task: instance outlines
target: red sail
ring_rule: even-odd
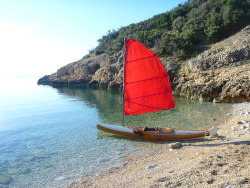
[[[170,109],[175,107],[175,104],[168,75],[157,55],[151,51],[143,45],[134,39],[129,39],[131,40],[126,40],[125,65],[124,66],[124,93],[125,97],[124,114],[127,115],[132,115],[157,111]]]

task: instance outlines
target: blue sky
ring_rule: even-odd
[[[151,18],[155,15],[168,11],[181,4],[185,3],[186,0],[120,0],[0,0],[0,70],[0,76],[41,76],[55,72],[59,68],[69,63],[80,59],[87,54],[90,49],[96,47],[98,39],[105,35],[109,30],[116,29]]]

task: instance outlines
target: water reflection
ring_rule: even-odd
[[[85,88],[80,88],[72,87],[74,88],[63,87],[59,87],[61,88],[57,88],[58,92],[61,94],[69,96],[76,100],[83,101],[85,105],[89,107],[96,108],[100,117],[104,123],[113,124],[120,124],[122,120],[122,96],[121,92],[117,91],[110,91],[105,89]]]
[[[175,97],[176,107],[175,109],[131,116],[125,116],[125,125],[147,126],[152,127],[172,127],[184,129],[202,129],[209,128],[214,125],[216,120],[217,125],[220,122],[224,121],[224,114],[228,112],[231,108],[231,104],[216,104],[209,102],[205,102],[201,103],[197,101],[193,101],[183,98]],[[113,124],[118,124],[122,125],[122,93],[118,91],[111,91],[104,89],[80,88],[75,88],[61,87],[57,89],[60,94],[69,96],[75,99],[84,101],[84,103],[90,107],[96,108],[101,119],[102,123]]]

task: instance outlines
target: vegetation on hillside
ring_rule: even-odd
[[[242,28],[250,23],[250,0],[188,0],[186,3],[182,4],[170,11],[162,14],[157,15],[150,19],[115,30],[110,31],[98,40],[98,46],[94,49],[90,51],[90,54],[94,53],[97,55],[104,53],[111,55],[123,49],[124,42],[124,38],[132,38],[136,39],[148,47],[153,48],[155,52],[162,56],[169,55],[173,55],[178,58],[183,59],[189,58],[206,45],[219,41]]]

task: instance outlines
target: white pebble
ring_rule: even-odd
[[[236,131],[238,129],[236,127],[238,126],[236,125],[232,126],[231,129],[232,131]]]
[[[146,167],[146,169],[149,169],[154,168],[158,165],[154,164],[152,164]]]
[[[239,128],[242,129],[246,129],[246,127],[247,126],[243,125]]]
[[[250,116],[250,112],[248,110],[245,114],[245,115],[247,118],[249,114]]]

